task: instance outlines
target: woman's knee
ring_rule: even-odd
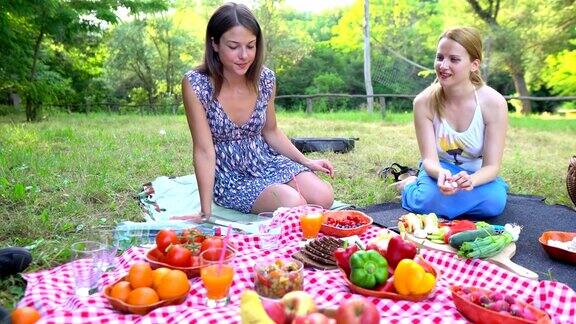
[[[415,212],[422,213],[439,212],[438,207],[439,196],[441,195],[437,187],[426,186],[424,187],[418,187],[413,185],[408,187],[404,191],[402,195],[403,206]]]
[[[330,209],[333,204],[334,200],[334,195],[332,186],[324,181],[320,181],[320,183],[316,186],[315,190],[310,193],[305,197],[304,197],[307,203],[312,204],[319,205],[326,209]]]
[[[489,196],[487,200],[483,204],[483,213],[482,213],[484,217],[494,217],[498,216],[502,214],[505,208],[506,204],[506,193],[504,192],[503,194],[493,195]]]

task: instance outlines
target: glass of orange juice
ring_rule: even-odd
[[[317,237],[322,225],[323,217],[323,213],[324,209],[320,206],[316,205],[305,205],[299,219],[300,219],[300,224],[302,231],[304,239],[313,239]]]
[[[222,252],[222,248],[213,248],[205,251],[200,254],[201,267],[200,272],[201,279],[206,290],[206,305],[209,307],[216,307],[228,305],[229,300],[229,291],[233,281],[234,273],[234,268],[231,263],[234,257],[235,253],[232,249],[226,247],[224,258],[222,263],[219,263],[219,259]]]

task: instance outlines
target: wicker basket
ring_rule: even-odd
[[[569,163],[566,181],[567,189],[569,195],[574,205],[576,205],[576,156],[574,156],[570,159]]]

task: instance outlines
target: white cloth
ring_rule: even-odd
[[[474,115],[469,127],[463,132],[456,132],[445,119],[435,116],[433,122],[436,139],[436,145],[439,159],[456,165],[469,172],[476,172],[482,165],[483,160],[482,158],[484,143],[485,126],[476,91],[474,91],[476,103]]]

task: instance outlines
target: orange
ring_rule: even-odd
[[[114,285],[110,291],[110,296],[125,302],[127,298],[129,293],[132,291],[131,286],[131,284],[127,281],[120,281]]]
[[[129,293],[126,302],[129,304],[137,306],[147,306],[155,303],[159,301],[158,295],[154,289],[147,287],[141,287],[133,290]]]
[[[128,276],[128,280],[132,288],[134,289],[142,287],[152,287],[153,281],[153,275],[152,270],[149,264],[145,262],[137,262],[132,265],[129,271]]]
[[[167,268],[162,267],[154,270],[153,271],[153,284],[152,288],[156,289],[157,290],[161,280],[165,275],[171,271],[171,270]]]
[[[40,313],[36,309],[32,307],[19,307],[14,310],[11,315],[11,319],[13,324],[31,324],[37,322],[41,317]]]
[[[190,284],[186,275],[183,271],[179,270],[170,270],[170,272],[166,274],[162,277],[158,286],[157,290],[159,297],[163,300],[178,297],[183,295],[187,293],[190,288]]]

